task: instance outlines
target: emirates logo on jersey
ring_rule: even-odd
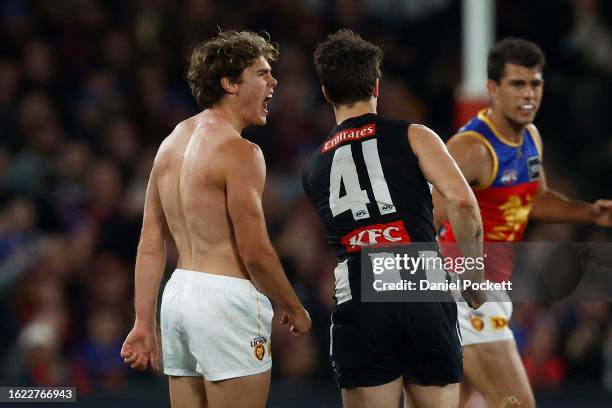
[[[324,153],[340,145],[345,142],[357,140],[374,135],[376,132],[376,124],[369,124],[359,128],[346,129],[337,133],[332,137],[324,143],[321,151]]]
[[[346,248],[348,253],[359,251],[364,247],[377,247],[403,243],[411,243],[411,238],[405,228],[403,221],[397,221],[392,223],[382,224],[375,224],[359,228],[342,237],[341,242]]]

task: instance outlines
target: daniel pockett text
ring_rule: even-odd
[[[439,257],[436,251],[419,251],[418,257],[405,254],[378,253],[370,254],[374,276],[373,287],[376,292],[389,291],[462,291],[470,289],[493,291],[512,291],[512,281],[492,282],[493,281],[476,282],[462,278],[462,274],[469,270],[484,269],[484,257],[478,257]],[[413,275],[418,271],[425,271],[424,279],[413,280],[401,279],[401,271]],[[450,272],[455,279],[449,279],[446,270]]]

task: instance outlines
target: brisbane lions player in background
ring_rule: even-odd
[[[483,218],[486,261],[485,270],[488,281],[509,281],[514,265],[514,258],[510,246],[492,245],[487,247],[488,242],[516,242],[522,240],[528,218],[546,222],[581,222],[607,226],[612,226],[612,200],[599,200],[594,203],[570,200],[547,187],[546,179],[542,164],[542,141],[533,121],[540,105],[543,91],[542,70],[545,62],[543,52],[536,44],[520,39],[506,39],[493,46],[489,53],[487,66],[488,76],[487,86],[490,102],[489,108],[481,111],[448,141],[448,149],[474,191]],[[464,303],[458,303],[459,319],[464,347],[464,367],[465,377],[461,389],[461,405],[468,401],[474,389],[481,393],[490,407],[507,406],[534,407],[535,401],[508,322],[512,314],[512,303],[505,297],[487,302],[477,311],[470,310]],[[444,192],[433,191],[436,227],[440,227],[440,243],[459,240],[450,214],[445,208]]]

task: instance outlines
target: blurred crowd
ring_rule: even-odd
[[[274,327],[274,377],[332,381],[327,356],[335,258],[324,241],[320,225],[301,192],[300,173],[305,160],[334,124],[333,113],[322,97],[311,59],[315,44],[337,28],[351,27],[385,51],[379,113],[426,124],[446,139],[452,134],[454,93],[460,80],[460,2],[451,0],[334,0],[183,1],[125,0],[4,0],[0,6],[0,314],[0,384],[74,385],[84,394],[100,389],[120,391],[136,374],[123,366],[118,351],[132,321],[133,264],[139,235],[146,182],[158,145],[177,123],[199,111],[185,81],[185,64],[194,46],[222,29],[265,31],[280,45],[280,59],[272,68],[279,81],[271,106],[268,126],[246,130],[245,136],[262,147],[269,168],[264,203],[269,231],[290,278],[313,317],[313,332],[301,341],[290,339],[284,327]],[[539,43],[547,55],[545,98],[537,122],[546,144],[545,163],[550,185],[570,195],[588,200],[610,195],[609,177],[612,172],[612,130],[607,99],[612,92],[612,3],[594,0],[544,2],[499,0],[497,4],[497,34],[522,36]],[[533,386],[538,390],[582,381],[612,389],[612,324],[610,303],[516,304],[512,325]],[[611,232],[592,227],[531,225],[528,240],[610,241]],[[176,263],[176,252],[169,248],[168,275]]]

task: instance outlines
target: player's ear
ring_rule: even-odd
[[[220,82],[222,87],[225,91],[226,92],[230,94],[234,94],[238,92],[239,83],[237,82],[232,81],[229,77],[221,77]]]
[[[374,85],[373,92],[372,96],[375,98],[378,98],[379,92],[379,78],[377,78]]]
[[[333,104],[332,100],[331,99],[327,93],[327,92],[324,86],[321,86],[321,89],[325,99],[328,103]]]
[[[497,96],[498,84],[497,82],[491,79],[488,79],[486,85],[488,94],[490,98],[496,97]]]

